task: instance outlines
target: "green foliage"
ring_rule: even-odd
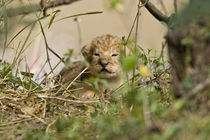
[[[183,45],[187,45],[185,46],[190,45],[191,45],[195,42],[194,41],[191,37],[187,37],[183,39],[182,38],[181,43]]]
[[[52,13],[54,13],[51,18],[48,26],[48,30],[50,28],[54,20],[57,13],[61,12],[61,10],[57,10]]]
[[[107,3],[108,7],[108,8],[113,9],[115,9],[116,5],[121,2],[123,1],[121,0],[110,0],[106,1],[108,4]]]
[[[163,25],[169,29],[174,29],[176,27],[177,23],[176,19],[177,21],[177,16],[175,14],[171,14],[169,18],[168,22],[161,22]]]
[[[199,34],[203,35],[206,39],[209,37],[210,37],[210,25],[209,27],[205,27],[201,28]]]
[[[140,126],[140,122],[134,118],[133,117],[129,117],[121,118],[117,117],[113,118],[113,116],[101,116],[101,117],[97,119],[97,123],[96,127],[97,127],[96,129],[100,136],[102,136],[99,138],[103,140],[110,139],[127,139],[138,138],[139,133],[136,132],[136,131],[139,127]]]
[[[60,117],[56,122],[55,127],[56,127],[56,131],[58,134],[59,139],[71,139],[69,138],[74,139],[78,139],[82,136],[82,132],[81,130],[83,126],[83,119],[79,118],[77,118],[77,119],[73,117],[69,118],[64,117]],[[60,137],[59,135],[60,133]]]
[[[209,8],[210,6],[210,1],[208,0],[191,0],[190,2],[183,10],[176,19],[175,21],[178,26],[183,26],[187,25],[191,22],[193,21],[191,20],[196,20],[200,18],[209,18],[210,12]]]
[[[177,100],[174,104],[174,109],[178,111],[183,108],[183,107],[185,103],[186,102],[182,99]]]
[[[115,84],[109,83],[104,79],[100,79],[99,77],[91,77],[89,78],[84,80],[85,82],[93,87],[97,93],[98,93],[100,89],[99,85],[101,84],[105,87],[107,88],[111,88],[114,87]]]
[[[133,105],[136,106],[141,106],[142,102],[142,94],[144,94],[140,91],[142,90],[136,89],[134,87],[130,87],[127,94],[125,99],[128,106],[129,107]]]
[[[0,87],[7,83],[12,84],[15,86],[19,87],[20,86],[28,90],[36,88],[37,90],[41,90],[42,88],[41,86],[32,80],[32,79],[34,75],[33,73],[25,72],[21,72],[20,71],[19,76],[15,76],[12,72],[13,65],[10,64],[5,62],[5,61],[0,60],[0,78],[2,85],[0,83]]]
[[[40,139],[44,140],[48,140],[49,138],[50,137],[44,134],[46,133],[42,130],[38,130],[36,131],[26,131],[24,135],[23,140],[40,140]]]
[[[134,69],[136,65],[137,61],[136,55],[132,55],[125,57],[123,57],[122,54],[120,60],[123,70],[127,72]]]
[[[66,57],[65,61],[65,65],[66,67],[70,67],[72,63],[71,60],[71,58],[73,54],[73,50],[72,49],[68,49],[68,52],[63,55]]]

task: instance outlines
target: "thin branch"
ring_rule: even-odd
[[[80,0],[54,0],[47,3],[44,3],[43,7],[45,7],[45,9],[46,9],[59,6],[66,5],[70,4],[74,2],[78,1]]]
[[[77,16],[74,20],[76,23],[78,32],[78,36],[79,40],[78,38],[79,42],[78,41],[79,44],[79,48],[81,51],[82,47],[82,33],[80,25],[80,20]],[[80,54],[80,56],[81,56],[81,55]]]
[[[203,82],[199,84],[194,88],[190,91],[192,92],[190,92],[187,94],[186,94],[185,98],[190,99],[188,98],[192,98],[197,94],[207,88],[210,87],[210,77],[208,78]]]
[[[166,41],[161,43],[163,44],[162,45],[160,55],[158,58],[159,61],[162,57],[162,61],[163,59],[164,60],[164,50],[166,45]],[[164,61],[163,61],[163,62],[164,62]]]
[[[54,66],[53,70],[48,73],[45,77],[39,84],[38,86],[33,89],[34,90],[35,90],[40,86],[42,85],[40,84],[43,84],[45,80],[52,72],[53,71],[57,68],[57,66],[61,63],[64,58],[60,59],[60,61]]]
[[[138,31],[139,22],[140,12],[140,7],[141,9],[140,5],[140,1],[139,0],[138,6],[137,17],[136,22],[136,26],[135,30],[136,28],[135,35],[135,52],[137,48]],[[135,85],[135,75],[136,65],[133,70],[133,75],[132,84]]]
[[[53,72],[53,69],[50,62],[49,53],[48,51],[50,47],[49,46],[45,35],[44,30],[40,21],[39,20],[39,24],[41,29],[42,34],[44,38],[45,45],[46,49],[47,59],[49,66],[52,72]],[[62,60],[62,59],[61,58],[61,60]]]
[[[81,100],[72,100],[59,97],[48,96],[44,95],[37,95],[38,98],[51,99],[60,100],[61,101],[73,103],[82,104],[89,104],[96,103],[99,101],[95,100],[89,100],[85,101]]]
[[[71,82],[67,87],[68,90],[76,79],[77,81],[77,79],[89,68],[87,67],[83,69],[82,72],[79,73]]]
[[[25,118],[27,119],[22,119],[9,122],[4,124],[0,124],[0,127],[4,127],[10,125],[12,125],[25,122],[28,121],[34,120],[36,118]]]
[[[53,0],[47,3],[43,4],[42,1],[40,3],[28,5],[24,5],[16,8],[9,8],[7,9],[7,13],[8,17],[12,17],[20,15],[24,15],[35,12],[40,11],[41,11],[43,7],[45,11],[50,8],[56,7],[64,5],[67,5],[81,0]],[[1,11],[3,10],[0,10],[0,13],[2,13]]]
[[[49,130],[52,125],[54,125],[57,120],[57,118],[50,123],[48,125],[45,131],[47,135],[48,133],[49,135]]]
[[[168,22],[169,18],[169,17],[165,15],[159,10],[150,2],[147,2],[145,6],[148,11],[158,20],[161,21]],[[144,3],[148,0],[141,0],[142,3]]]

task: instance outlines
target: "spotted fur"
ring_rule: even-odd
[[[123,48],[121,41],[118,37],[110,35],[103,35],[93,39],[91,43],[84,46],[81,51],[84,57],[89,64],[89,68],[85,74],[81,75],[80,79],[82,79],[93,76],[98,77],[99,77],[106,80],[110,83],[115,83],[115,84],[120,86],[121,82],[119,74],[121,70],[120,64],[119,61],[120,52]],[[60,73],[62,81],[62,83],[65,83],[75,78],[81,71],[83,66],[81,67],[82,63],[78,64],[78,63],[71,66],[73,67],[68,68],[64,68]],[[84,98],[90,98],[88,97],[94,96],[94,90],[89,87],[85,85],[83,90],[77,92],[79,92],[83,94],[81,95],[86,97]],[[100,86],[101,93],[102,91],[103,93],[106,89],[102,86]]]

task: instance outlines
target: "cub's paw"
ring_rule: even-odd
[[[95,94],[95,92],[91,90],[86,90],[88,91],[85,91],[81,93],[80,94],[80,98],[83,99],[90,99],[94,98]]]

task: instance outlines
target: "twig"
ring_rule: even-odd
[[[113,90],[107,93],[108,95],[112,95],[114,93],[119,90],[127,84],[130,80],[128,80]]]
[[[99,101],[95,101],[87,100],[89,101],[76,100],[72,100],[58,97],[55,97],[43,95],[37,95],[37,97],[42,98],[50,99],[54,99],[63,101],[72,103],[85,104],[97,103]]]
[[[47,60],[46,60],[38,73],[35,79],[35,81],[38,81],[40,75],[42,71],[43,73],[44,68],[47,63]],[[42,77],[43,77],[43,76],[42,75]]]
[[[58,81],[56,80],[54,81],[60,85],[58,86],[62,86],[61,87],[59,90],[57,90],[56,94],[60,92],[59,91],[61,90],[62,87],[67,93],[71,94],[71,91],[69,90],[61,83],[60,83],[59,79]]]
[[[5,90],[0,88],[0,92],[3,93],[12,94],[16,95],[17,93],[17,91],[16,90],[8,89]]]
[[[46,1],[45,0],[41,0],[40,3],[41,8],[43,12],[43,15],[46,16],[47,9],[45,7],[46,3],[45,5]]]
[[[49,56],[49,52],[48,51],[50,47],[49,46],[47,41],[46,36],[44,32],[44,30],[40,21],[38,21],[41,29],[42,34],[44,38],[45,45],[46,49],[47,59],[49,66],[53,74],[53,68],[52,68]],[[54,52],[54,51],[53,50],[53,52]]]
[[[188,99],[192,98],[197,94],[202,91],[206,88],[208,88],[208,85],[210,88],[210,77],[208,77],[205,81],[199,84],[194,88],[190,91],[192,92],[190,92],[187,94],[186,94],[185,98]]]
[[[50,124],[49,123],[45,131],[47,135],[49,132],[49,130],[52,125],[58,120],[57,119],[53,120]]]
[[[34,120],[36,118],[30,118],[26,119],[16,121],[13,121],[8,123],[2,124],[0,124],[0,127],[4,127],[10,125],[20,123],[31,120]]]
[[[32,113],[27,113],[37,119],[39,121],[46,125],[48,124],[41,118],[40,118],[34,114]]]
[[[127,44],[129,40],[132,32],[134,28],[137,18],[139,14],[138,11],[137,13],[134,20],[130,30],[128,36],[126,40],[126,42]],[[145,6],[148,1],[149,0],[145,1],[146,2],[141,5],[137,5],[139,6],[138,9],[144,6]]]
[[[51,70],[39,84],[38,86],[33,89],[34,90],[35,90],[44,83],[45,79],[53,72]],[[53,70],[55,70],[57,67],[62,61],[61,60],[54,66]],[[63,57],[62,59],[64,59]]]
[[[137,15],[136,24],[135,37],[135,52],[137,48],[137,44],[138,32],[139,23],[140,11],[141,6],[140,5],[140,0],[139,0],[138,7]],[[136,65],[133,70],[133,73],[132,84],[135,85],[135,75]]]
[[[52,1],[48,2],[50,3],[45,3],[44,5],[41,3],[42,1],[40,3],[36,4],[31,4],[30,7],[27,5],[22,6],[15,8],[8,8],[7,11],[8,17],[12,17],[20,15],[24,15],[38,11],[41,11],[43,7],[45,11],[50,8],[57,7],[63,5],[68,5],[78,1],[80,0],[54,0]],[[0,10],[0,13],[2,13],[2,10]]]
[[[81,48],[82,46],[82,34],[80,24],[80,20],[77,16],[74,20],[76,22],[78,33],[79,43],[78,41],[80,50],[83,48]]]
[[[106,94],[111,95],[114,93],[119,90],[131,81],[132,81],[133,77],[127,80],[127,81],[123,83],[119,86]],[[139,75],[140,74],[136,74],[135,77],[138,77]]]
[[[45,3],[43,7],[45,7],[45,9],[46,9],[59,6],[64,5],[68,5],[74,2],[78,1],[80,0],[53,0],[55,1],[51,1],[47,3]]]
[[[132,32],[134,28],[137,18],[138,14],[136,14],[135,18],[132,25],[130,30],[128,36],[124,45],[124,57],[126,57],[126,46],[127,48],[126,44],[127,45],[130,38]],[[127,71],[126,74],[127,81],[129,81],[129,77]],[[128,82],[128,84],[129,84],[129,83]]]
[[[89,67],[87,67],[83,69],[83,71],[78,74],[71,82],[67,87],[68,90],[76,79],[77,80],[88,68]]]
[[[164,42],[162,42],[161,52],[159,57],[158,58],[159,61],[162,57],[163,63],[164,61],[164,50],[166,45],[166,41]]]
[[[59,90],[62,88],[66,91],[68,92],[66,93],[71,93],[68,89],[70,88],[74,81],[78,79],[88,68],[87,66],[86,68],[84,68],[82,72],[81,72],[71,81],[67,87],[63,86],[63,84],[58,81],[60,80],[56,81],[61,87],[61,88],[58,89],[57,92],[61,91]]]
[[[31,92],[33,84],[32,86],[32,76],[30,70],[30,69],[27,62],[26,57],[24,57],[26,65],[26,73],[28,70],[29,76],[29,80],[30,84],[29,93]]]
[[[130,37],[135,25],[137,19],[138,13],[137,13],[134,20],[130,30],[128,36],[126,40],[126,46],[128,42],[130,38]]]
[[[165,15],[159,10],[150,2],[147,2],[145,6],[148,11],[158,20],[161,21],[168,22],[169,18],[169,17]],[[142,3],[144,3],[148,0],[141,0]]]

